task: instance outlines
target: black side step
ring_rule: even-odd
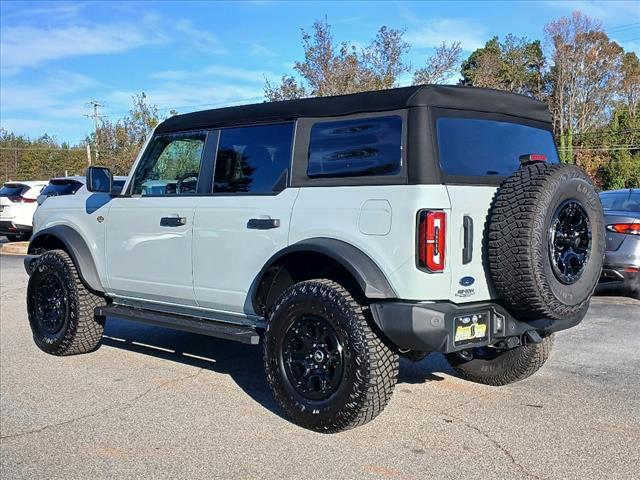
[[[171,314],[125,306],[107,306],[95,308],[95,315],[104,317],[111,316],[140,323],[199,334],[230,340],[252,345],[258,345],[260,337],[254,327],[225,323],[217,321]]]

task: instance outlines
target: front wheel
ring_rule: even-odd
[[[95,307],[107,305],[105,299],[89,291],[80,280],[76,267],[67,253],[61,250],[53,250],[44,253],[37,259],[30,277],[27,290],[27,307],[29,320],[35,343],[39,348],[47,353],[58,356],[85,353],[95,350],[100,346],[104,327],[104,321],[95,317],[94,313]]]
[[[478,383],[495,386],[505,385],[525,379],[540,369],[551,353],[553,342],[553,334],[543,338],[541,343],[532,343],[509,349],[499,349],[491,347],[480,347],[454,353],[446,354],[445,357],[449,363],[462,378]]]
[[[268,380],[276,399],[288,415],[300,426],[323,433],[334,433],[364,424],[376,417],[385,407],[391,396],[396,382],[399,363],[398,357],[372,329],[366,318],[366,308],[357,303],[345,288],[332,280],[320,279],[301,282],[291,286],[280,296],[269,316],[264,342],[264,361]]]

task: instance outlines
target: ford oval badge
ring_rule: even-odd
[[[459,282],[459,284],[466,287],[470,286],[474,284],[475,280],[473,277],[467,276],[466,277],[462,277]]]

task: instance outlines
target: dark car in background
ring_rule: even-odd
[[[605,217],[606,235],[606,248],[601,281],[609,284],[620,286],[637,298],[640,297],[640,189],[622,189],[624,190],[603,191],[600,195]]]
[[[70,176],[66,177],[54,178],[50,179],[48,184],[42,191],[37,200],[38,205],[42,204],[49,196],[70,195],[74,194],[84,187],[86,180],[86,176]],[[127,177],[125,176],[119,176],[113,178],[113,183],[112,194],[119,194],[125,184]]]

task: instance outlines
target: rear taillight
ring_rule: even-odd
[[[27,198],[20,196],[10,196],[8,197],[12,202],[17,203],[32,203],[36,202],[36,198]]]
[[[432,272],[439,272],[444,270],[445,258],[445,231],[446,219],[445,212],[441,211],[436,211],[424,210],[419,212],[418,217],[418,231],[417,256],[418,266],[427,269]]]
[[[640,223],[621,223],[617,224],[611,224],[606,226],[606,229],[612,232],[624,234],[640,235]]]

